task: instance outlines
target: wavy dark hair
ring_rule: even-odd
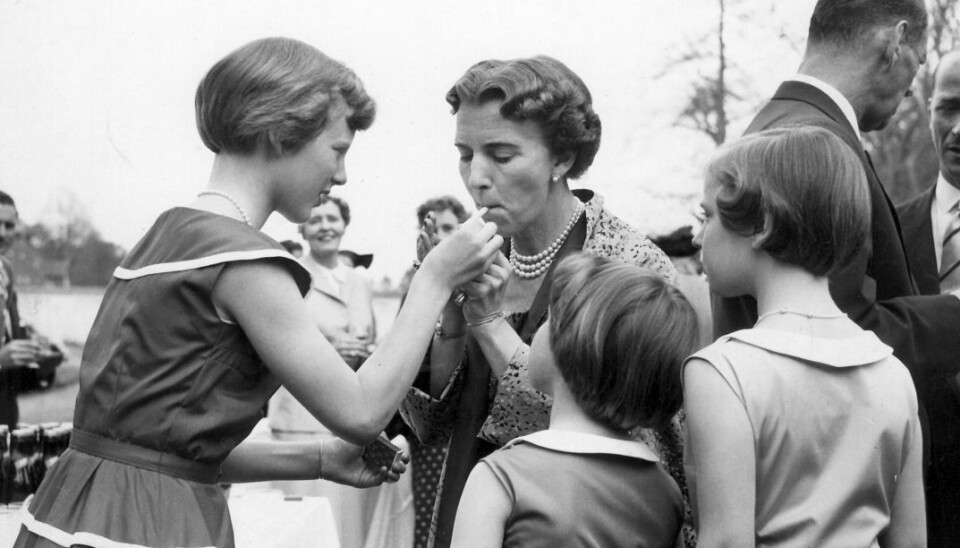
[[[546,143],[551,152],[562,159],[571,154],[576,158],[566,176],[570,180],[580,177],[591,165],[599,148],[601,136],[601,125],[599,117],[593,110],[591,94],[582,80],[564,64],[548,56],[505,60],[486,60],[473,65],[454,85],[445,96],[455,114],[464,103],[478,104],[488,100],[503,100],[499,113],[506,119],[518,121],[531,120],[540,126]]]

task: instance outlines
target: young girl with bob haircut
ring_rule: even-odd
[[[350,443],[370,444],[389,422],[417,372],[439,314],[454,288],[483,273],[503,243],[494,226],[475,216],[426,258],[414,279],[394,329],[358,372],[352,371],[318,329],[303,299],[310,286],[310,275],[281,245],[259,231],[269,214],[278,212],[294,223],[302,223],[333,186],[346,184],[344,158],[356,131],[370,127],[376,108],[354,72],[305,43],[274,37],[245,45],[214,65],[200,83],[196,96],[197,127],[204,142],[216,155],[207,188],[187,207],[176,207],[163,213],[116,270],[83,351],[71,446],[48,474],[25,514],[16,547],[92,546],[233,547],[234,541],[227,504],[219,482],[322,478],[361,487],[397,479],[402,464],[391,470],[368,468],[360,458],[360,448],[337,439],[326,442],[242,442],[261,418],[264,405],[281,384],[319,421]]]
[[[908,370],[872,332],[865,331],[841,312],[831,297],[827,274],[848,262],[866,239],[870,224],[870,204],[864,171],[855,153],[828,130],[813,127],[770,130],[747,136],[719,150],[707,167],[703,204],[705,220],[695,242],[702,247],[702,258],[712,292],[725,297],[751,295],[757,299],[759,318],[754,327],[722,337],[687,360],[683,373],[687,423],[686,468],[701,546],[925,546],[925,521],[921,463],[921,437],[916,394]]]
[[[695,313],[681,292],[654,271],[579,252],[563,260],[557,268],[549,300],[548,319],[532,341],[529,364],[531,386],[553,396],[548,429],[516,438],[478,463],[469,476],[457,514],[452,545],[456,547],[671,546],[679,544],[684,508],[680,490],[650,448],[630,435],[640,428],[658,428],[668,424],[681,407],[680,367],[684,358],[697,347],[698,327]]]

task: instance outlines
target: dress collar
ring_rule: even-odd
[[[816,337],[794,331],[790,332],[757,327],[731,333],[722,339],[733,339],[779,354],[838,368],[868,365],[885,359],[892,355],[892,348],[883,343],[873,332],[865,330],[855,336],[839,339]]]
[[[841,92],[831,85],[819,79],[809,75],[803,74],[796,74],[790,80],[801,82],[814,87],[826,94],[840,109],[849,124],[853,129],[857,136],[858,140],[863,141],[855,111],[849,101]]]
[[[505,445],[504,448],[523,443],[528,443],[543,448],[566,453],[585,454],[607,454],[623,456],[654,462],[660,462],[658,458],[649,447],[639,440],[622,440],[599,435],[568,431],[549,429],[516,438]]]

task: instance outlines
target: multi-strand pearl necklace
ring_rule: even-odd
[[[578,200],[572,217],[562,232],[547,249],[535,255],[527,256],[519,254],[511,242],[509,261],[518,276],[523,279],[533,279],[541,276],[549,269],[566,239],[585,209],[583,203]]]
[[[225,192],[217,190],[206,190],[197,194],[198,198],[207,195],[212,195],[224,198],[230,202],[236,208],[245,224],[252,226],[245,211],[235,199]]]

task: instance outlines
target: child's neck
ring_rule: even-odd
[[[558,374],[552,387],[553,403],[550,416],[549,429],[597,435],[619,439],[630,439],[629,436],[605,426],[589,417],[576,402],[563,380]]]
[[[756,294],[758,313],[763,314],[784,310],[819,315],[830,315],[838,313],[839,309],[830,295],[828,278],[824,276],[815,276],[802,268],[777,262],[760,267],[763,271],[758,278],[756,286]]]

